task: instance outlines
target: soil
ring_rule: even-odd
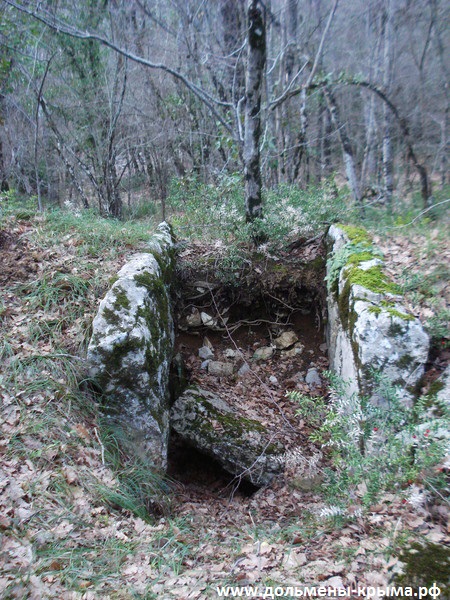
[[[320,459],[319,449],[308,440],[309,428],[296,413],[297,405],[285,394],[294,389],[315,397],[328,394],[323,372],[328,366],[323,327],[323,267],[318,260],[324,253],[319,241],[294,248],[278,260],[264,255],[250,264],[243,264],[225,285],[216,275],[215,249],[193,244],[181,254],[182,286],[175,291],[177,312],[177,349],[184,358],[188,379],[223,396],[240,411],[267,424],[292,453],[285,472],[269,486],[259,489],[239,483],[211,460],[172,437],[170,461],[173,495],[171,519],[163,518],[152,526],[126,512],[120,513],[101,505],[81,483],[84,467],[100,479],[111,477],[102,461],[95,423],[76,423],[71,431],[73,450],[61,442],[61,457],[55,447],[45,467],[51,480],[61,469],[75,506],[71,524],[67,524],[67,509],[57,504],[52,489],[42,491],[31,510],[25,490],[16,485],[16,497],[5,495],[0,507],[5,515],[0,525],[8,549],[7,562],[11,577],[27,568],[24,559],[32,545],[59,535],[58,544],[70,544],[70,552],[83,551],[90,539],[107,540],[115,536],[136,541],[136,550],[128,555],[116,580],[102,582],[104,592],[130,585],[145,588],[153,578],[152,591],[162,597],[210,597],[206,591],[191,596],[192,590],[204,590],[220,581],[242,584],[264,581],[333,585],[385,585],[396,568],[402,535],[411,534],[432,542],[449,543],[447,514],[433,514],[431,508],[414,506],[394,494],[384,494],[365,516],[358,515],[359,490],[355,498],[354,518],[346,521],[341,529],[331,522],[314,477],[306,484],[309,466]],[[17,356],[37,352],[28,339],[27,319],[49,317],[30,313],[28,300],[18,289],[43,275],[77,267],[77,257],[70,247],[42,248],[31,241],[32,224],[18,223],[13,230],[0,232],[0,289],[4,290],[2,319],[6,327],[14,327]],[[51,400],[57,415],[58,400],[20,392],[21,412],[12,412],[8,391],[0,387],[6,414],[3,427],[9,438],[23,436],[23,448],[33,448],[38,440],[24,429],[35,409],[43,413]],[[225,351],[240,351],[231,378],[211,376],[203,367],[197,353],[207,337],[214,349],[215,359],[229,361]],[[293,329],[304,348],[299,355],[288,357],[278,350],[267,361],[252,360],[255,349],[270,345],[279,333]],[[66,597],[67,586],[57,573],[64,567],[55,559],[45,571],[42,557],[28,569],[40,568],[30,579],[35,586],[51,586],[53,597]],[[27,472],[36,482],[39,478],[30,459],[18,454],[14,461],[3,454],[0,464],[10,482],[21,482]],[[186,328],[186,317],[194,307],[218,319],[219,329],[204,327]],[[430,364],[431,379],[437,376],[448,361],[448,353],[437,349]],[[319,373],[323,384],[313,389],[303,379],[313,365]],[[151,547],[164,565],[159,571],[148,568]],[[180,563],[172,568],[173,554],[186,546],[189,551]],[[65,344],[74,354],[71,331],[65,333]],[[236,373],[244,362],[251,368],[245,376]],[[61,432],[66,429],[67,414],[59,415]],[[46,520],[30,521],[34,515],[52,515]],[[42,342],[37,350],[41,353],[53,351]],[[77,331],[76,341],[85,321],[75,324]],[[181,532],[173,522],[187,524]],[[11,517],[25,512],[23,520]],[[224,326],[219,317],[230,317]],[[30,529],[22,531],[22,521]]]

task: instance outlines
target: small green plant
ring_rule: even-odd
[[[103,501],[107,502],[113,508],[129,511],[147,522],[151,522],[157,514],[166,513],[169,508],[169,501],[170,484],[168,479],[152,469],[150,465],[136,457],[132,458],[124,454],[121,439],[125,434],[120,427],[112,424],[105,419],[101,419],[100,427],[102,442],[105,449],[105,460],[112,469],[118,484],[111,487],[99,485],[97,489]]]
[[[310,425],[314,427],[319,427],[326,413],[326,404],[323,397],[310,397],[295,390],[289,393],[289,396],[291,400],[298,404],[299,407],[295,414],[304,419]]]
[[[363,506],[370,506],[384,490],[401,492],[413,484],[427,485],[432,483],[433,489],[445,487],[445,482],[436,469],[446,452],[446,439],[441,433],[450,426],[450,417],[448,409],[440,412],[439,419],[430,414],[430,398],[418,401],[413,410],[408,409],[400,400],[396,389],[383,376],[373,373],[377,388],[376,395],[380,400],[377,406],[368,399],[349,392],[349,384],[332,373],[327,373],[330,383],[330,396],[326,407],[323,400],[311,399],[290,391],[289,396],[300,403],[299,413],[310,421],[316,428],[310,439],[328,449],[333,468],[327,470],[323,489],[335,509],[327,517],[340,517],[345,513],[344,506],[360,497]]]
[[[328,264],[328,274],[326,278],[329,289],[334,289],[337,284],[339,273],[346,264],[357,265],[364,261],[382,257],[382,252],[365,242],[356,242],[358,243],[349,242],[343,246],[340,250],[334,253],[331,257]]]

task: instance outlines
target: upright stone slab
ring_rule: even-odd
[[[327,264],[328,295],[327,299],[328,311],[327,338],[331,369],[344,379],[350,382],[350,391],[370,395],[373,391],[372,368],[385,375],[393,385],[398,386],[406,403],[410,397],[410,392],[422,377],[429,350],[429,338],[418,319],[411,315],[402,304],[402,298],[397,287],[385,274],[383,261],[366,231],[358,227],[332,225],[329,230],[327,238],[329,252]]]
[[[90,364],[90,373],[101,390],[104,400],[105,415],[126,449],[163,471],[166,467],[169,424],[168,379],[174,341],[174,330],[167,287],[173,274],[174,264],[174,245],[170,225],[162,222],[148,244],[148,251],[134,255],[118,273],[117,279],[102,301],[93,323],[93,332],[88,349],[88,360]]]

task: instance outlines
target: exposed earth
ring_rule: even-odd
[[[216,249],[199,244],[186,247],[180,257],[184,280],[177,292],[177,349],[184,357],[188,379],[227,397],[228,402],[268,424],[292,454],[285,473],[261,490],[238,482],[202,455],[173,441],[170,458],[171,502],[167,512],[149,523],[100,500],[91,481],[114,486],[114,476],[105,463],[96,421],[68,408],[63,391],[56,395],[33,386],[26,369],[23,373],[23,391],[18,393],[0,384],[2,403],[2,434],[0,466],[1,589],[4,598],[216,598],[215,586],[230,583],[302,584],[339,586],[356,585],[386,585],[398,567],[407,537],[444,548],[450,544],[447,507],[388,492],[364,514],[360,509],[364,488],[358,489],[348,515],[342,520],[320,493],[321,470],[327,465],[326,453],[307,439],[311,428],[296,414],[298,406],[285,393],[295,389],[313,396],[327,395],[325,371],[328,365],[323,329],[323,313],[317,279],[300,277],[297,264],[314,261],[321,253],[320,240],[295,248],[277,261],[264,256],[239,275],[240,286],[220,285],[194,268],[196,256],[215,256]],[[2,330],[13,333],[6,360],[23,360],[55,353],[52,338],[31,338],[29,332],[32,322],[60,323],[66,356],[75,356],[86,334],[85,329],[104,290],[90,290],[91,304],[74,323],[64,325],[65,303],[37,309],[30,299],[36,281],[56,279],[67,302],[78,302],[71,278],[75,273],[89,285],[90,272],[85,263],[80,272],[76,238],[68,236],[64,245],[41,246],[32,235],[32,225],[21,221],[12,229],[0,232],[2,308]],[[219,376],[209,373],[197,351],[210,344],[216,361],[233,363],[233,375]],[[283,332],[294,332],[299,341],[285,349],[275,348],[270,358],[255,360],[255,351],[272,345]],[[429,367],[428,386],[449,362],[449,351],[436,349]],[[186,327],[186,318],[195,314],[195,309],[212,317],[216,325]],[[109,575],[98,578],[100,556],[106,552],[110,566]],[[125,260],[125,255],[100,267],[114,273]],[[114,565],[111,542],[126,548]],[[36,429],[36,421],[52,407],[45,429]],[[313,369],[318,377],[315,384],[305,381]],[[73,559],[79,554],[77,571],[73,573]],[[92,258],[92,268],[99,268],[99,260]],[[395,261],[388,262],[395,277]],[[218,317],[230,317],[224,326]],[[412,261],[415,248],[409,248]]]

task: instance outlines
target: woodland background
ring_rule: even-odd
[[[16,3],[8,0],[1,2],[0,59],[0,178],[3,192],[10,186],[56,204],[69,199],[86,207],[97,206],[102,214],[121,216],[143,198],[165,203],[173,179],[220,184],[230,176],[241,176],[245,131],[246,80],[257,67],[262,69],[259,145],[263,185],[270,189],[283,184],[317,184],[335,175],[340,187],[346,173],[352,198],[359,205],[380,200],[390,206],[394,187],[403,193],[421,180],[423,204],[431,204],[432,189],[446,184],[449,108],[447,27],[449,6],[442,0],[339,0],[273,0],[249,3],[259,12],[266,31],[266,60],[258,66],[249,61],[247,4],[242,0],[104,1]],[[26,14],[33,13],[50,27]],[[119,54],[104,44],[123,50]]]

